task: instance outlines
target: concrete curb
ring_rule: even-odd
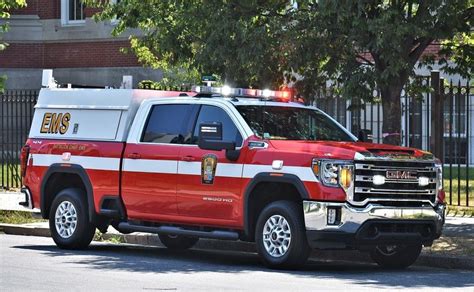
[[[50,231],[48,228],[44,228],[35,226],[28,226],[28,224],[16,225],[18,224],[8,224],[0,223],[0,232],[2,231],[6,234],[18,235],[35,236],[47,237],[51,237]]]
[[[449,269],[461,269],[474,270],[474,259],[467,257],[460,257],[437,255],[423,252],[418,259],[415,265]],[[252,243],[237,241],[227,241],[207,239],[201,239],[194,248],[200,249],[230,251],[249,252],[256,253],[255,245]],[[311,253],[311,258],[319,260],[334,260],[352,262],[373,263],[368,254],[362,252],[341,250],[343,251],[328,251],[316,250]],[[107,233],[102,235],[103,240],[117,239],[121,242],[131,244],[146,245],[163,247],[157,235],[153,234],[141,233],[124,234],[116,233]],[[0,231],[7,234],[20,235],[50,237],[50,233],[49,228],[35,226],[35,224],[23,224],[21,225],[0,223]]]

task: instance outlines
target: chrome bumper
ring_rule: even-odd
[[[439,205],[435,208],[431,207],[421,207],[417,208],[409,207],[393,207],[370,204],[365,207],[358,208],[345,203],[341,203],[314,201],[303,201],[304,218],[307,231],[337,231],[355,234],[366,221],[375,219],[380,220],[420,220],[433,221],[438,226],[444,224],[444,205]],[[339,222],[335,225],[328,224],[327,217],[328,207],[339,208],[341,213]]]
[[[21,193],[25,195],[25,201],[23,202],[19,202],[19,206],[20,205],[24,207],[29,209],[33,209],[33,204],[32,197],[31,193],[28,188],[22,188],[21,191]]]

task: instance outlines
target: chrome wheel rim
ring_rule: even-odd
[[[75,230],[77,226],[77,214],[76,210],[74,206],[71,202],[67,201],[63,201],[57,208],[55,214],[55,225],[57,233],[63,238],[67,239],[73,235]]]
[[[263,228],[263,242],[266,252],[271,256],[276,258],[284,256],[287,252],[290,246],[291,242],[291,230],[288,222],[283,216],[279,215],[272,215],[266,222]]]

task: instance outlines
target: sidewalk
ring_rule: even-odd
[[[432,247],[424,248],[422,253],[416,264],[426,266],[445,268],[467,269],[474,270],[474,218],[458,217],[447,217],[443,231],[443,235],[440,239],[436,241]],[[108,232],[100,237],[104,240],[111,240],[131,244],[162,246],[157,235],[144,233],[121,234],[110,226]],[[40,236],[50,236],[49,227],[48,222],[33,223],[25,224],[4,224],[0,222],[0,231],[10,234]],[[199,249],[230,250],[248,252],[255,252],[255,246],[251,243],[236,241],[225,241],[206,239],[201,239],[195,247]],[[314,251],[311,256],[320,260],[338,260],[364,262],[372,262],[367,253],[355,251]],[[16,193],[0,193],[0,210],[31,211],[20,206],[18,202],[24,200],[23,195]]]
[[[22,194],[18,192],[4,192],[0,191],[0,210],[24,211],[26,211],[31,212],[32,210],[22,207],[24,206],[19,205],[19,202],[21,202],[25,200],[25,196]]]

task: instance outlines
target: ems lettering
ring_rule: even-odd
[[[45,113],[43,117],[43,119],[40,131],[42,133],[55,134],[59,133],[62,135],[66,133],[69,127],[69,124],[71,117],[70,113]]]

